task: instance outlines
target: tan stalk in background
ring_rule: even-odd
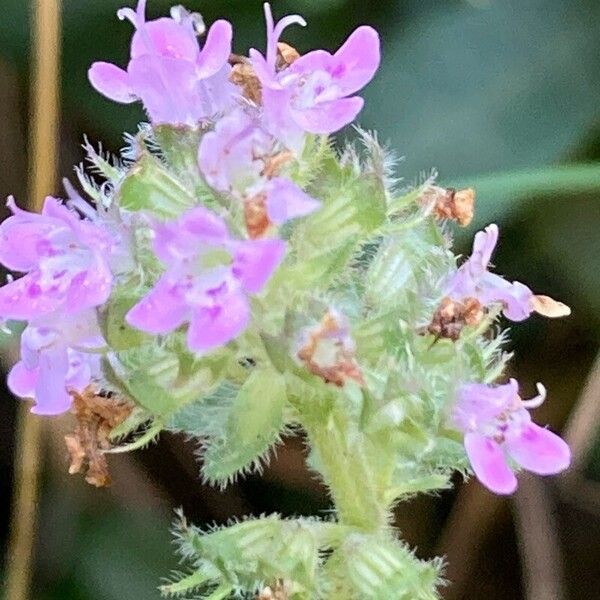
[[[29,193],[30,205],[34,210],[39,211],[45,196],[55,190],[57,178],[56,170],[59,110],[59,81],[61,21],[60,0],[35,0],[33,6],[34,13],[33,42],[33,87],[31,101]],[[19,414],[16,438],[15,469],[15,493],[12,512],[12,527],[9,545],[6,586],[6,600],[29,600],[33,569],[32,564],[34,552],[41,458],[40,448],[42,440],[42,419],[29,414],[29,405],[23,404],[19,409]]]

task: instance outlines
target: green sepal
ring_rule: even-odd
[[[352,593],[349,597],[364,600],[437,600],[439,596],[436,590],[440,580],[441,561],[421,561],[400,542],[387,535],[368,535],[354,534],[347,537],[342,547],[338,551],[341,557],[334,556],[334,562],[342,568],[335,575],[343,577]]]
[[[175,218],[196,204],[196,200],[191,192],[169,172],[163,163],[155,156],[146,151],[132,167],[119,188],[119,196],[120,206],[131,211],[147,211],[160,217],[167,218]]]
[[[141,295],[129,286],[123,286],[114,289],[108,302],[99,313],[99,322],[103,335],[111,349],[115,351],[121,351],[151,343],[153,337],[128,325],[125,318],[130,309],[140,300]]]
[[[122,385],[136,402],[155,416],[160,417],[170,415],[183,406],[202,395],[203,390],[208,390],[214,383],[214,377],[211,367],[182,352],[177,352],[171,349],[154,345],[147,345],[133,348],[109,355],[110,366]]]

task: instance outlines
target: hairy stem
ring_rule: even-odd
[[[364,448],[364,438],[350,418],[338,411],[326,422],[304,423],[314,455],[316,465],[329,489],[340,524],[368,531],[376,531],[386,528],[388,521],[388,512],[384,497],[376,487],[373,476],[373,472]]]

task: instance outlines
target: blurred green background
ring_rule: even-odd
[[[319,46],[334,50],[357,24],[370,23],[382,33],[384,65],[365,93],[366,105],[359,124],[379,131],[379,137],[404,157],[397,170],[408,185],[433,167],[439,170],[441,184],[474,186],[478,193],[476,221],[458,236],[460,247],[466,250],[474,231],[491,220],[500,223],[502,234],[496,261],[499,271],[573,306],[572,318],[553,322],[536,317],[513,328],[514,372],[531,391],[536,380],[546,383],[550,398],[537,417],[560,431],[577,401],[598,349],[600,313],[600,1],[586,0],[273,0],[274,13],[299,12],[309,20],[309,29],[291,29],[285,38],[302,52]],[[60,438],[69,424],[65,419],[49,421],[34,582],[33,600],[150,600],[159,597],[156,586],[176,566],[168,532],[173,508],[181,506],[196,523],[223,522],[233,516],[279,510],[285,514],[312,514],[328,507],[327,497],[302,466],[302,440],[291,439],[262,478],[252,477],[222,492],[203,487],[198,480],[193,445],[171,435],[136,457],[112,457],[114,484],[110,490],[90,490],[81,479],[69,477]],[[424,498],[399,507],[398,524],[422,557],[448,553],[448,578],[454,582],[444,592],[447,599],[546,599],[527,587],[527,540],[523,538],[522,504],[491,498],[474,483],[462,485],[459,492]],[[84,156],[80,146],[84,133],[114,152],[121,146],[123,131],[133,131],[143,116],[141,107],[115,105],[96,94],[87,83],[86,70],[96,58],[126,64],[131,26],[115,19],[122,0],[64,0],[60,174],[66,177]],[[562,561],[558,574],[566,599],[600,598],[600,441],[576,482],[543,484],[550,501],[549,518]],[[29,0],[0,0],[0,195],[26,199],[30,27]],[[235,52],[245,53],[250,46],[265,47],[261,0],[189,0],[186,7],[201,12],[207,21],[223,16],[235,23]],[[0,541],[5,543],[9,525],[8,501],[11,493],[15,401],[5,392],[0,409],[0,497],[3,502]],[[149,16],[167,13],[170,2],[149,0]],[[592,422],[582,436],[599,430]]]

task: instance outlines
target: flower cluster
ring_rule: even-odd
[[[39,414],[58,414],[68,409],[71,403],[68,389],[83,390],[98,371],[99,363],[98,356],[85,351],[104,346],[94,309],[109,299],[113,278],[108,259],[115,244],[106,227],[83,219],[52,197],[47,197],[41,215],[27,212],[18,208],[12,198],[7,202],[13,214],[0,225],[0,261],[11,270],[26,273],[23,277],[10,282],[0,289],[0,317],[4,320],[20,320],[28,323],[21,339],[21,361],[15,365],[8,377],[9,388],[18,396],[35,398],[37,403],[33,410]]]
[[[0,320],[24,322],[20,359],[9,374],[8,385],[17,396],[35,399],[34,413],[49,415],[72,410],[80,425],[67,440],[74,472],[88,469],[88,480],[99,486],[109,481],[106,458],[113,426],[123,435],[145,432],[131,447],[140,447],[164,428],[203,438],[205,479],[222,485],[258,465],[284,432],[301,425],[308,437],[311,468],[319,470],[336,503],[338,523],[295,521],[298,549],[270,569],[272,557],[259,554],[264,547],[273,555],[288,552],[289,523],[271,516],[231,526],[205,555],[194,531],[188,552],[207,573],[191,576],[190,590],[201,582],[224,598],[287,586],[295,598],[310,598],[313,590],[334,589],[343,597],[432,597],[438,567],[423,566],[391,535],[389,524],[393,504],[400,496],[443,488],[467,459],[480,482],[498,495],[515,492],[518,466],[543,476],[560,472],[570,464],[570,449],[558,436],[533,423],[529,412],[545,399],[545,390],[532,400],[521,400],[516,380],[493,386],[505,364],[502,341],[490,328],[499,317],[521,322],[535,312],[551,317],[567,316],[569,307],[489,271],[498,236],[496,224],[476,233],[472,254],[458,268],[438,222],[449,219],[467,227],[473,217],[475,191],[444,189],[429,182],[401,194],[392,184],[387,157],[372,135],[360,131],[364,153],[351,146],[339,154],[327,137],[355,120],[364,103],[358,92],[374,77],[380,62],[379,34],[369,26],[358,27],[335,53],[317,49],[302,55],[279,39],[289,25],[307,25],[298,14],[275,21],[266,3],[267,44],[265,54],[253,49],[247,57],[232,54],[232,26],[221,19],[205,30],[202,18],[177,6],[168,18],[146,19],[146,0],[139,0],[137,10],[122,9],[117,14],[135,26],[127,69],[100,61],[89,68],[90,83],[104,96],[119,103],[142,102],[150,122],[131,138],[131,148],[115,164],[91,150],[91,160],[106,179],[100,186],[80,173],[80,180],[94,207],[67,184],[67,202],[48,197],[40,214],[27,213],[8,200],[12,215],[0,225],[0,263],[21,275],[0,288]],[[333,555],[326,570],[319,566],[324,555]],[[264,570],[248,577],[248,563]],[[246,581],[244,589],[231,587],[231,581]],[[185,582],[166,593],[187,591]],[[330,565],[345,565],[340,576]],[[219,543],[231,544],[219,555]]]

